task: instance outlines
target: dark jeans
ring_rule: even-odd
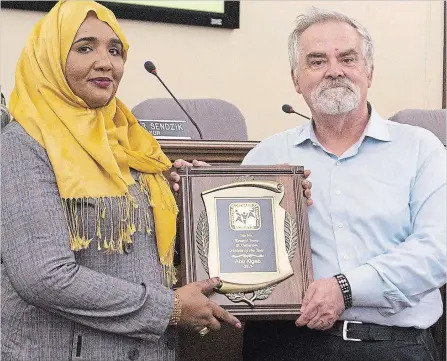
[[[246,322],[244,336],[243,361],[440,361],[433,340],[429,330],[421,330],[413,340],[403,341],[346,341],[341,337],[330,335],[326,333],[309,329],[305,327],[297,328],[292,321],[274,321],[270,322]]]

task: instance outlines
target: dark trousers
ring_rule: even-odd
[[[269,322],[246,322],[244,336],[243,361],[440,361],[438,356],[433,339],[429,330],[421,330],[411,340],[399,341],[346,341],[340,337],[323,332],[309,329],[305,327],[297,328],[292,321],[273,321]]]

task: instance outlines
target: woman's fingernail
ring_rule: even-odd
[[[237,322],[235,326],[240,329],[242,327],[241,323],[238,322],[238,324]]]

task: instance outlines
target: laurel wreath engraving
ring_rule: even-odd
[[[198,253],[205,271],[209,275],[208,262],[209,240],[209,231],[208,222],[207,218],[206,211],[202,211],[199,217],[196,232],[196,240],[198,248]]]
[[[196,235],[196,242],[200,259],[205,270],[209,275],[208,262],[209,240],[209,229],[206,211],[202,211],[197,224]],[[277,284],[275,284],[270,286],[256,290],[252,292],[242,293],[244,292],[226,294],[226,297],[234,303],[243,302],[247,303],[251,307],[255,307],[254,300],[264,300],[268,298],[273,291]],[[286,251],[287,251],[289,262],[291,262],[294,256],[297,245],[298,235],[296,222],[290,214],[286,211],[285,218],[284,227]]]

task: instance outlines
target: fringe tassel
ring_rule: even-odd
[[[176,272],[174,265],[162,265],[164,278],[164,283],[167,287],[171,287],[171,286],[176,284],[177,283]]]
[[[69,231],[71,250],[78,251],[88,248],[94,238],[97,242],[98,251],[104,250],[105,252],[122,254],[128,245],[132,244],[131,236],[137,231],[152,234],[150,214],[146,212],[142,213],[139,206],[129,192],[122,196],[93,198],[76,198],[62,199],[62,205]],[[165,285],[170,287],[177,282],[176,275],[176,270],[173,264],[173,257],[175,244],[173,240],[171,253],[163,259],[162,267]],[[150,206],[155,207],[151,197],[148,175],[140,174],[139,179],[140,189],[146,197]],[[173,202],[169,202],[170,197],[164,194],[161,187],[161,199],[160,206],[163,210],[167,209],[177,211],[177,205]],[[93,235],[89,234],[89,229],[88,215],[92,207],[94,207],[95,223],[95,231]],[[134,184],[128,188],[138,186]],[[139,223],[135,224],[137,218]],[[163,181],[167,182],[164,176]]]
[[[137,229],[135,225],[136,214],[138,207],[133,198],[128,192],[123,196],[116,197],[86,198],[78,198],[62,199],[62,206],[67,222],[69,232],[71,249],[77,251],[88,248],[94,237],[97,241],[97,249],[112,253],[117,253],[122,254],[127,245],[132,243],[131,237]],[[90,235],[88,231],[88,219],[89,209],[92,205],[95,208],[94,212],[96,220],[95,235]],[[107,216],[107,208],[111,214]]]

